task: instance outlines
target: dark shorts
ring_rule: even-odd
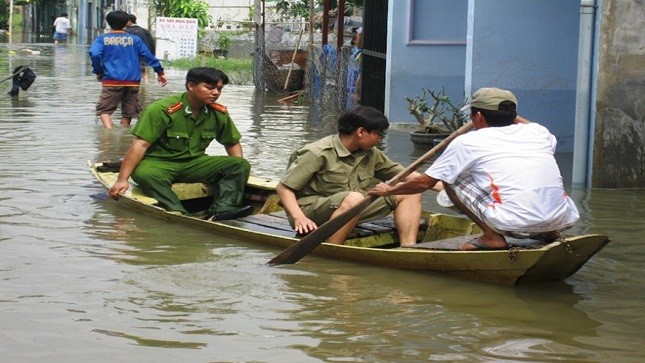
[[[101,94],[98,102],[96,105],[96,115],[98,116],[102,114],[112,114],[117,108],[121,104],[122,117],[131,118],[138,116],[142,109],[139,100],[139,87],[134,87],[130,86],[126,87],[109,87],[103,86]]]
[[[331,219],[331,215],[336,211],[342,202],[349,193],[349,191],[344,191],[328,197],[320,197],[310,204],[305,206],[300,206],[305,215],[319,226]],[[361,212],[359,222],[360,223],[376,220],[384,217],[391,213],[396,207],[396,196],[379,197],[370,205]],[[289,215],[289,220],[292,226],[294,225],[293,220]]]

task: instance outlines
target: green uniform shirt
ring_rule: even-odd
[[[375,148],[365,151],[359,150],[351,154],[341,142],[339,135],[332,135],[307,145],[293,153],[290,158],[286,172],[280,182],[294,190],[300,206],[312,203],[317,198],[330,196],[343,191],[358,191],[364,194],[379,181],[385,181],[395,176],[404,169],[401,165],[387,158],[384,153]]]
[[[227,112],[214,109],[213,106],[205,106],[198,117],[194,118],[190,112],[190,108],[185,92],[158,100],[146,108],[141,114],[138,121],[132,130],[132,134],[150,143],[151,145],[144,156],[170,160],[178,160],[195,158],[205,154],[206,149],[214,138],[222,145],[232,145],[240,141],[241,135]]]

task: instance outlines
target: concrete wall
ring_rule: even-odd
[[[467,73],[471,74],[469,87],[474,91],[479,88],[493,86],[511,90],[518,99],[518,112],[529,119],[545,126],[558,138],[558,152],[571,152],[573,148],[578,39],[579,27],[579,0],[507,0],[481,1],[471,0],[469,11],[473,18],[468,37],[473,41],[469,43]]]
[[[389,0],[389,26],[386,78],[385,113],[393,123],[417,123],[408,110],[405,95],[413,98],[421,94],[422,88],[439,91],[443,86],[448,96],[457,103],[464,98],[464,83],[467,17],[467,0],[407,0]]]
[[[250,21],[249,13],[250,9],[254,4],[254,0],[205,0],[209,5],[209,10],[213,20],[213,24],[216,29],[227,29],[237,30],[241,29],[242,23]]]
[[[645,187],[645,49],[645,7],[642,0],[604,0],[600,6],[601,26],[599,41],[595,123],[595,135],[593,159],[592,187]]]
[[[417,96],[423,87],[437,90],[445,87],[448,95],[456,102],[480,87],[495,86],[512,90],[518,98],[520,114],[549,128],[558,139],[558,152],[572,152],[573,148],[580,0],[498,0],[492,1],[470,0],[449,1],[443,0],[390,0],[390,8],[385,111],[392,122],[414,123],[414,119],[408,114],[405,96]]]

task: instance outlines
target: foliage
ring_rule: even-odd
[[[452,133],[468,121],[468,115],[464,114],[461,109],[468,103],[467,99],[457,105],[453,104],[449,97],[445,96],[445,91],[442,87],[441,91],[437,92],[430,90],[422,89],[422,94],[413,99],[406,96],[405,98],[408,102],[408,109],[418,122],[419,126],[418,132],[427,133]],[[433,105],[429,105],[428,95]]]
[[[191,18],[196,18],[198,21],[198,27],[201,35],[206,27],[212,22],[212,18],[209,14],[209,4],[203,0],[153,0],[156,15],[166,17]]]
[[[275,5],[275,8],[279,14],[286,18],[298,18],[303,17],[308,18],[309,16],[310,5],[309,0],[278,0]],[[318,0],[318,6],[322,1]]]
[[[301,18],[299,17],[309,18],[310,4],[309,0],[277,0],[275,6],[276,9],[281,16],[285,18]],[[364,0],[346,0],[345,5],[345,15],[350,15],[354,7],[362,7]],[[330,9],[333,10],[337,9],[338,5],[338,0],[331,0]],[[319,9],[323,4],[323,0],[314,0],[316,9]]]
[[[231,44],[231,39],[229,35],[225,32],[220,32],[219,35],[217,42],[217,49],[224,50],[228,50]]]
[[[9,11],[9,2],[0,2],[0,29],[8,29]]]
[[[253,62],[252,58],[243,58],[238,59],[232,58],[215,58],[204,56],[197,56],[199,57],[184,58],[173,60],[173,61],[169,68],[187,70],[196,67],[202,67],[204,66],[217,68],[228,75],[232,84],[253,84]]]
[[[199,50],[207,52],[210,52],[216,49],[221,50],[228,50],[234,41],[236,36],[247,34],[249,34],[244,31],[231,31],[213,30],[207,29],[204,33],[200,38],[199,46]]]

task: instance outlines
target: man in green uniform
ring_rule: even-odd
[[[129,188],[128,180],[130,176],[141,187],[145,194],[156,199],[165,209],[183,214],[188,213],[177,196],[171,189],[172,184],[177,182],[192,183],[200,182],[214,185],[216,191],[213,202],[208,211],[210,220],[221,220],[237,218],[249,214],[252,210],[251,206],[244,206],[243,192],[250,173],[250,164],[243,157],[240,134],[228,113],[226,107],[216,102],[229,79],[224,73],[214,68],[206,67],[198,67],[188,71],[186,78],[186,92],[164,98],[153,103],[144,110],[132,131],[135,138],[122,163],[117,180],[110,190],[109,195],[116,199]],[[209,156],[204,151],[214,139],[224,146],[228,156]]]
[[[292,154],[287,170],[276,189],[282,203],[296,232],[302,234],[311,232],[330,219],[336,217],[362,201],[367,193],[377,182],[392,178],[404,169],[401,165],[392,161],[374,146],[380,141],[389,125],[387,118],[379,111],[371,107],[358,105],[341,114],[338,121],[338,134],[329,136],[303,147]],[[379,198],[361,213],[329,238],[328,243],[342,244],[356,224],[385,217],[394,209],[394,217],[401,245],[412,245],[416,243],[421,213],[421,194],[414,195],[398,195],[394,197]],[[417,173],[412,173],[406,180]]]

